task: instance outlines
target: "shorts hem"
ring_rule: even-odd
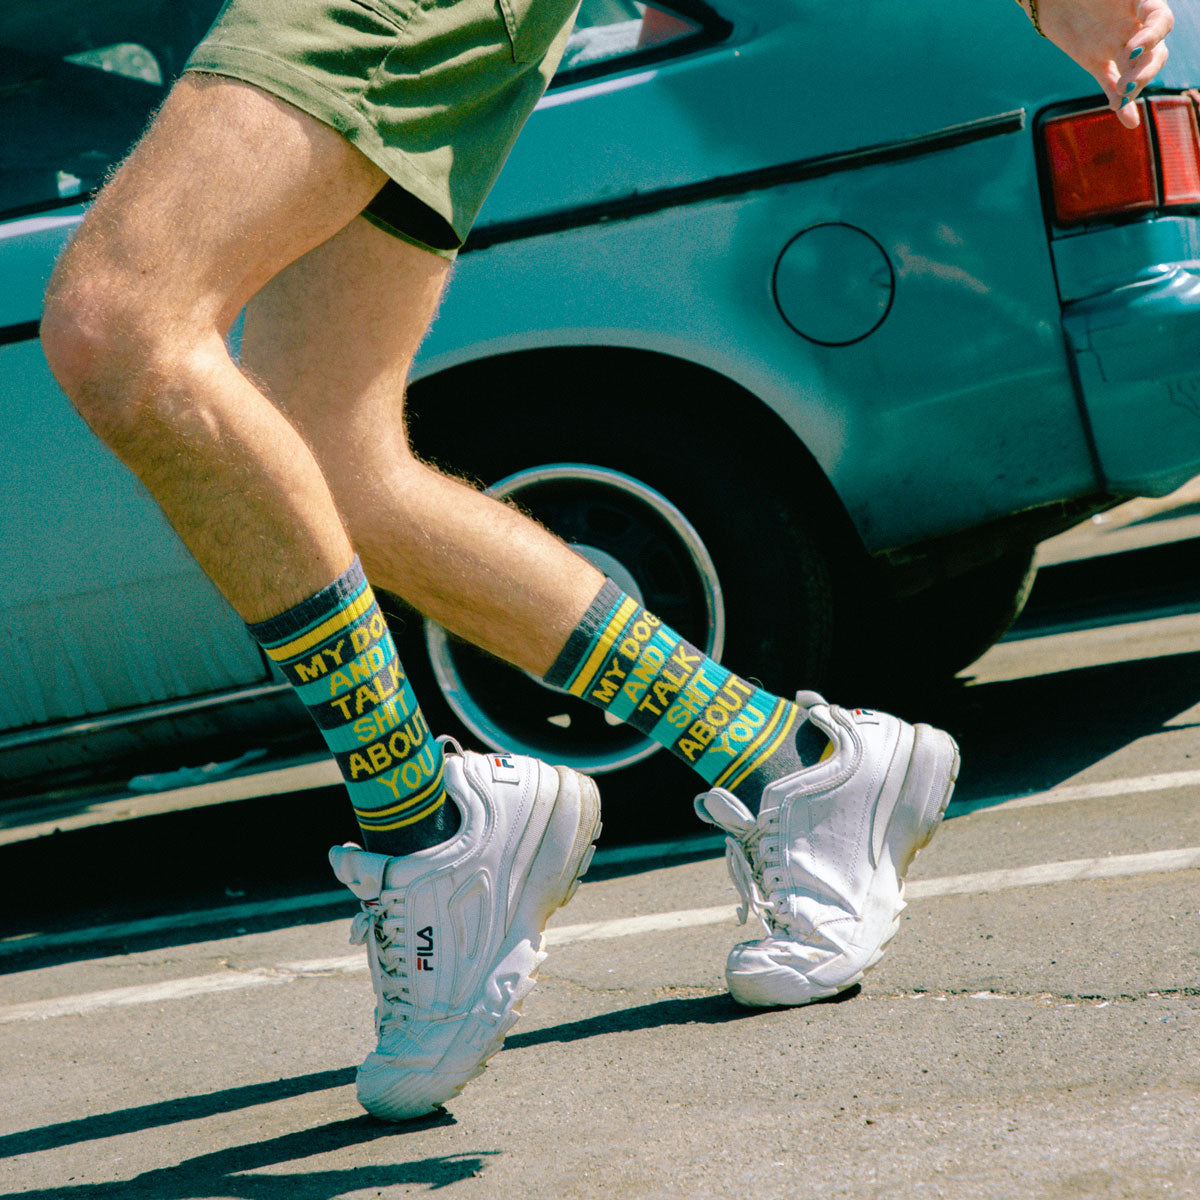
[[[451,262],[456,260],[459,252],[458,248],[434,247],[407,233],[368,208],[359,214],[367,222],[389,235],[435,256]],[[400,187],[405,187],[404,183],[396,181]]]
[[[466,235],[454,222],[446,193],[417,166],[403,149],[387,145],[359,107],[349,105],[340,94],[321,85],[289,62],[257,49],[210,41],[201,44],[186,64],[184,70],[232,78],[251,84],[297,108],[341,134],[397,184],[435,212],[463,243]],[[432,247],[371,213],[362,214],[380,229],[442,258],[455,257],[459,247]]]

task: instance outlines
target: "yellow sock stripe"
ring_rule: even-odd
[[[611,649],[621,631],[632,616],[638,605],[634,599],[627,596],[616,611],[593,648],[583,668],[568,690],[571,694],[582,697]]]
[[[294,641],[266,650],[274,661],[283,662],[293,658],[326,640],[340,629],[351,625],[375,603],[372,591],[368,587],[360,597],[344,609],[340,610],[320,625]]]
[[[427,818],[440,809],[447,797],[444,789],[437,800],[426,809],[402,820],[385,824],[366,823],[360,826],[366,831],[373,832],[395,830],[418,822]]]
[[[433,780],[422,790],[409,796],[398,804],[382,809],[361,809],[354,807],[356,818],[369,822],[409,810],[425,800],[443,786],[444,774],[444,765],[438,771]],[[360,780],[359,785],[370,781]]]
[[[725,783],[749,761],[757,761],[759,749],[765,745],[775,734],[782,719],[790,711],[794,711],[794,706],[785,700],[779,699],[767,723],[759,734],[733,762],[714,780],[714,786],[733,786]],[[782,735],[781,733],[771,745],[777,745]],[[749,766],[742,777],[754,768]]]

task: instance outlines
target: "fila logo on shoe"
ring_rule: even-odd
[[[494,754],[489,756],[489,760],[492,777],[495,782],[503,782],[516,783],[520,781],[520,775],[512,755],[503,754]]]
[[[880,715],[877,711],[859,708],[852,710],[853,717],[858,724],[870,723],[871,724],[879,724],[881,720]]]
[[[432,926],[426,926],[415,933],[420,943],[416,951],[417,957],[416,967],[418,971],[433,971],[434,942]]]

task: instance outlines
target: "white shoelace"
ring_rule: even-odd
[[[767,828],[756,829],[743,840],[731,836],[726,838],[726,861],[732,880],[743,901],[738,910],[739,924],[746,924],[751,912],[759,920],[768,936],[775,932],[778,904],[774,887],[764,894],[768,869],[777,866],[778,846],[778,821],[769,818]],[[760,859],[757,872],[751,861],[751,854]],[[772,876],[769,881],[777,885],[780,881]]]
[[[743,901],[737,911],[739,924],[745,925],[752,911],[768,935],[772,932],[768,916],[773,916],[774,908],[772,901],[763,896],[754,877],[751,866],[742,845],[731,836],[726,841],[726,861],[732,880]]]
[[[366,944],[380,1002],[379,1021],[381,1026],[393,1020],[407,1020],[411,1013],[412,1003],[406,956],[396,947],[405,947],[405,928],[402,896],[385,907],[379,903],[364,902],[362,909],[353,919],[350,932],[350,944]]]
[[[726,861],[732,880],[743,901],[738,910],[739,924],[745,924],[752,912],[769,937],[781,936],[789,940],[811,940],[817,932],[805,923],[798,929],[780,872],[780,846],[777,813],[767,819],[767,828],[757,828],[743,840],[731,836],[726,838]],[[752,864],[752,857],[758,858],[758,870]]]

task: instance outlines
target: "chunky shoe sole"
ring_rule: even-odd
[[[387,1057],[369,1055],[356,1076],[359,1104],[376,1117],[396,1122],[423,1116],[460,1093],[466,1084],[481,1074],[518,1018],[523,1000],[535,986],[537,969],[545,958],[543,929],[554,912],[572,898],[591,862],[601,828],[599,792],[593,780],[568,768],[543,766],[543,770],[557,772],[558,786],[553,795],[540,795],[538,805],[552,805],[551,814],[528,867],[520,901],[477,1004],[461,1020],[462,1026],[443,1059],[426,1071],[409,1067],[399,1072]]]
[[[925,724],[916,726],[898,795],[881,837],[872,837],[872,852],[877,861],[857,930],[843,951],[823,956],[819,948],[775,938],[735,946],[729,957],[725,976],[730,993],[742,1005],[757,1007],[802,1005],[829,998],[853,986],[880,960],[899,927],[899,917],[904,908],[904,878],[917,853],[929,843],[943,818],[959,772],[960,759],[957,745],[948,734]],[[881,794],[881,805],[890,791],[886,782]],[[894,758],[889,776],[901,767]]]

